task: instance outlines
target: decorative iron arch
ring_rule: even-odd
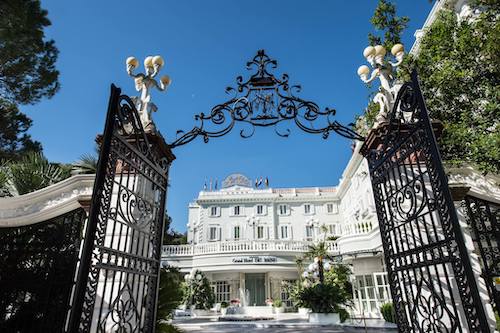
[[[293,94],[301,91],[301,85],[289,85],[289,75],[283,74],[279,80],[270,70],[277,68],[277,61],[270,58],[263,50],[259,50],[254,58],[247,63],[247,70],[257,69],[245,82],[243,75],[236,78],[236,88],[230,87],[226,88],[226,93],[234,93],[233,97],[227,101],[212,108],[209,114],[201,113],[195,116],[195,120],[200,123],[188,132],[177,131],[178,138],[169,145],[171,149],[189,143],[199,136],[203,137],[205,144],[212,137],[221,137],[230,132],[238,122],[248,126],[240,130],[240,137],[249,138],[254,134],[256,127],[274,127],[276,134],[282,137],[289,137],[290,129],[281,127],[283,123],[292,121],[303,131],[313,134],[321,134],[323,138],[327,139],[332,131],[346,138],[363,141],[364,137],[360,135],[350,128],[333,119],[336,113],[335,109],[325,108],[323,112],[316,103],[302,99]]]

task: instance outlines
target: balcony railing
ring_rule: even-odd
[[[308,245],[313,245],[313,242],[299,241],[264,240],[251,241],[235,241],[219,242],[205,243],[193,245],[189,244],[185,245],[169,245],[163,246],[162,252],[162,256],[179,256],[198,255],[222,253],[251,252],[292,252],[303,253],[308,250]],[[333,254],[339,254],[338,244],[334,241],[327,241],[326,244],[328,251]]]

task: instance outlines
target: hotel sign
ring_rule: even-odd
[[[235,263],[255,263],[259,264],[266,263],[276,263],[277,261],[277,257],[273,256],[248,256],[244,257],[236,257],[232,258],[232,262]]]

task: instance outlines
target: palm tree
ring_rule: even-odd
[[[305,254],[305,257],[311,260],[317,261],[318,266],[319,278],[321,284],[325,283],[324,282],[324,260],[333,260],[333,257],[329,254],[325,241],[320,242],[312,245],[308,245],[308,250]]]
[[[80,159],[73,164],[73,170],[72,170],[74,174],[95,174],[97,169],[98,159],[97,155],[91,154],[84,154],[80,156]]]
[[[9,184],[18,195],[20,195],[35,191],[61,181],[69,176],[65,171],[64,167],[55,163],[51,163],[39,152],[29,152],[18,161],[8,163],[6,167],[8,170]]]

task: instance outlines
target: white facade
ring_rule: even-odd
[[[378,318],[380,305],[389,300],[387,277],[384,271],[380,238],[366,160],[359,153],[360,145],[358,143],[337,187],[275,188],[261,186],[257,188],[243,175],[235,174],[227,177],[221,190],[201,191],[195,201],[189,204],[188,225],[188,245],[163,247],[163,263],[176,266],[186,273],[194,269],[203,270],[212,281],[218,302],[241,298],[248,289],[250,305],[261,306],[267,298],[279,298],[291,305],[281,286],[283,281],[297,280],[298,276],[295,259],[306,252],[310,243],[325,240],[330,251],[338,260],[352,265],[356,312]]]

